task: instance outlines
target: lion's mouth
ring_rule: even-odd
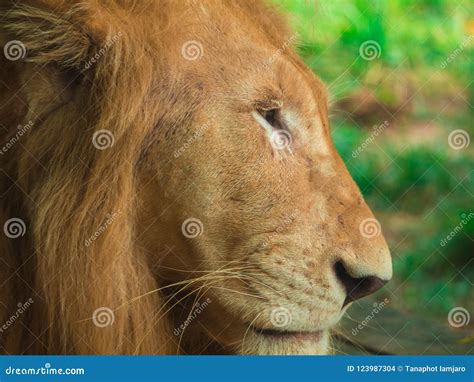
[[[316,341],[320,341],[322,337],[323,331],[292,331],[273,329],[267,329],[257,328],[251,325],[251,328],[256,334],[270,338],[275,339],[281,339],[285,340],[298,339]]]

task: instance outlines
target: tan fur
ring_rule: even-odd
[[[256,1],[150,1],[85,1],[71,8],[67,1],[25,1],[11,9],[7,1],[0,2],[3,28],[0,41],[21,40],[29,51],[26,61],[1,60],[0,137],[4,143],[14,135],[18,125],[33,121],[33,128],[2,156],[0,223],[12,217],[22,218],[28,230],[23,238],[0,237],[0,325],[16,310],[17,303],[33,298],[34,304],[0,336],[0,351],[5,353],[126,354],[229,353],[260,354],[327,353],[328,330],[341,318],[345,291],[333,272],[334,262],[343,261],[353,277],[375,275],[386,280],[391,277],[390,257],[382,235],[367,240],[358,232],[361,220],[373,217],[331,143],[324,86],[288,47],[293,35],[276,11]],[[292,133],[292,151],[275,151],[251,113],[272,100],[280,100]],[[248,329],[250,323],[259,328],[271,328],[271,311],[283,307],[291,312],[291,321],[286,330],[322,332],[318,339],[269,340]],[[114,134],[114,146],[98,151],[92,143],[93,133],[105,128]],[[204,232],[194,239],[184,237],[180,226],[188,217],[201,220]],[[102,329],[91,320],[96,308],[109,307],[114,313],[114,323]],[[202,43],[202,58],[186,61],[180,49],[190,39]],[[196,310],[195,302],[210,301],[179,336],[172,333]],[[112,215],[112,221],[90,245],[83,244]],[[92,66],[87,63],[110,41],[114,41]]]

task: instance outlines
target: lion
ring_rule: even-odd
[[[38,0],[11,2],[1,1],[2,24],[1,105],[2,170],[0,215],[4,233],[0,240],[0,351],[6,354],[327,354],[330,350],[330,332],[353,301],[379,290],[392,276],[390,254],[379,225],[335,149],[330,136],[327,93],[321,80],[300,60],[293,47],[298,39],[276,7],[259,1],[201,0],[82,1]]]

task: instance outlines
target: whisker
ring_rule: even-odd
[[[254,318],[248,326],[246,331],[242,340],[241,348],[241,352],[243,355],[244,351],[244,345],[246,337],[253,324],[258,318],[262,313],[261,311],[255,318]]]

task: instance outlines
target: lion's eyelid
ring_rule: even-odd
[[[270,111],[268,110],[281,109],[283,106],[283,101],[280,100],[275,98],[268,98],[270,99],[261,100],[257,102],[254,103],[254,108],[259,110]]]

